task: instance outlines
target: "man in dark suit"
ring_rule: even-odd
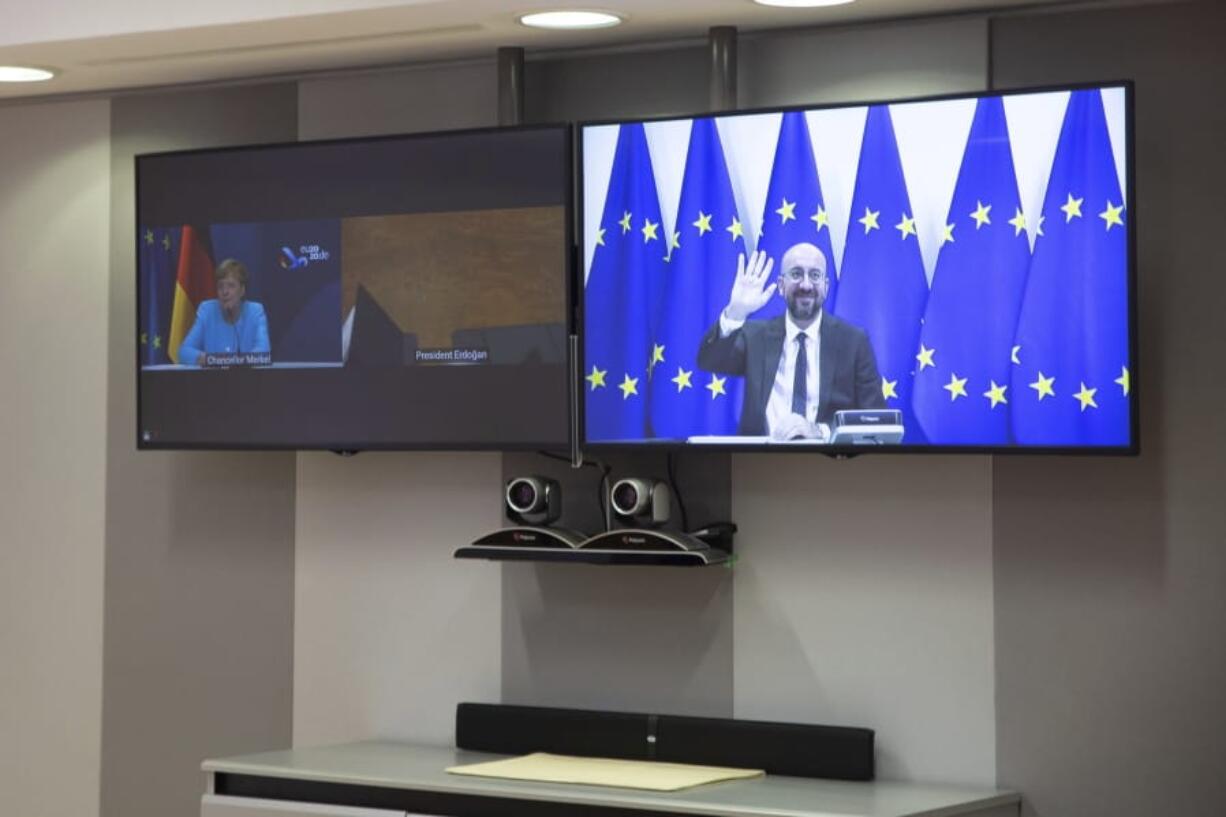
[[[747,263],[742,254],[728,304],[714,326],[704,336],[698,354],[698,365],[706,371],[745,377],[739,434],[754,436],[769,435],[776,439],[827,439],[835,410],[886,408],[874,353],[865,331],[822,311],[829,285],[825,255],[815,245],[803,243],[794,245],[783,254],[779,277],[772,283],[769,277],[774,262],[759,251]],[[749,321],[747,317],[770,301],[777,289],[787,303],[787,313],[774,319]]]

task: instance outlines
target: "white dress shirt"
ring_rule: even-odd
[[[779,427],[780,423],[792,414],[792,392],[798,355],[797,337],[802,331],[794,322],[789,313],[785,313],[785,337],[782,352],[766,409],[766,421],[768,434]],[[820,330],[823,312],[819,312],[816,321],[804,330],[807,337],[805,343],[807,400],[805,418],[815,424],[818,410],[820,378]],[[727,336],[741,327],[745,322],[729,320],[722,311],[719,319],[721,336]]]

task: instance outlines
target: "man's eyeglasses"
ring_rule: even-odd
[[[784,277],[792,283],[799,283],[807,277],[810,282],[816,284],[826,281],[826,271],[819,269],[812,269],[806,270],[799,268],[794,268],[784,272]]]

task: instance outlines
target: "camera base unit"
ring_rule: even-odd
[[[729,552],[717,548],[713,548],[697,537],[677,531],[629,528],[611,530],[591,537],[582,543],[577,552],[591,557],[603,556],[613,563],[662,564],[688,564],[711,565],[729,562]]]
[[[549,528],[529,526],[517,526],[500,529],[485,535],[473,541],[470,547],[477,548],[487,547],[492,548],[541,549],[573,549],[579,547],[587,538],[583,533],[562,528]]]
[[[675,566],[701,567],[730,563],[728,551],[710,547],[695,537],[672,531],[626,529],[607,532],[588,538],[576,532],[549,528],[518,527],[499,530],[478,539],[469,545],[458,548],[453,555],[457,558],[497,561],[524,561],[578,563],[602,565]]]
[[[705,542],[692,535],[677,531],[653,529],[626,528],[607,531],[593,536],[585,540],[580,546],[584,550],[637,551],[661,552],[698,551],[710,550],[710,546]]]

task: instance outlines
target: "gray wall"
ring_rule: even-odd
[[[393,738],[440,745],[452,744],[455,704],[462,700],[497,701],[501,659],[499,629],[499,572],[497,566],[453,560],[453,549],[498,525],[498,508],[490,499],[499,489],[499,454],[403,454],[367,452],[348,459],[325,453],[299,455],[293,743],[302,746],[373,737]]]
[[[881,729],[881,773],[896,777],[991,784],[995,773],[989,459],[836,462],[813,456],[721,458],[718,483],[733,486],[732,511],[743,530],[737,546],[745,557],[733,570],[682,571],[456,563],[450,550],[500,523],[501,477],[530,463],[471,455],[363,455],[351,460],[310,454],[299,457],[295,741],[299,745],[377,733],[448,743],[455,701],[469,699],[864,724]],[[766,35],[747,39],[741,61],[745,104],[777,104],[982,89],[987,74],[985,21],[952,21]],[[492,62],[302,82],[299,119],[303,138],[493,124],[496,77]],[[691,112],[706,108],[708,91],[703,48],[533,60],[527,67],[527,119],[541,121]],[[814,539],[807,514],[787,512],[817,507],[829,539]],[[917,537],[911,512],[917,504],[929,509],[933,528]],[[864,493],[878,499],[870,526],[862,524]],[[959,526],[938,528],[941,508],[959,513]]]
[[[293,745],[300,746],[376,735],[444,745],[453,742],[454,706],[461,700],[497,701],[500,682],[500,574],[497,566],[456,562],[452,550],[499,524],[499,454],[362,454],[351,459],[317,452],[298,456],[294,705]],[[491,61],[302,82],[299,87],[300,138],[306,139],[493,125],[496,119],[496,71]]]
[[[1139,817],[1158,814],[1221,815],[1226,807],[1226,633],[1226,504],[1221,500],[1226,441],[1216,417],[1226,398],[1226,377],[1220,314],[1226,291],[1219,211],[1226,179],[1222,145],[1226,122],[1221,102],[1226,82],[1226,21],[1220,2],[1000,20],[995,29],[995,72],[1000,87],[1073,80],[1135,78],[1141,353],[1134,382],[1141,391],[1141,456],[1136,459],[999,458],[993,468],[999,781],[1025,792],[1029,813],[1046,817]]]
[[[508,564],[502,568],[502,700],[506,703],[715,716],[732,716],[733,625],[733,572],[724,568],[699,571],[678,569]],[[525,112],[527,121],[574,121],[687,113],[704,107],[707,99],[707,53],[699,46],[537,60],[527,64]],[[578,529],[594,532],[600,523],[595,497],[599,471],[593,467],[568,473],[567,465],[528,455],[505,456],[503,478],[531,473],[553,474],[561,480],[573,507],[565,518]],[[694,523],[728,518],[730,481],[727,455],[684,463]],[[613,479],[632,476],[663,478],[667,469],[662,455],[609,457]]]
[[[418,66],[401,70],[364,73],[302,81],[299,85],[299,135],[302,140],[492,126],[496,124],[496,68],[492,60]]]
[[[990,462],[985,458],[959,457],[863,458],[846,462],[765,455],[736,457],[733,473],[733,513],[741,529],[741,560],[736,567],[735,680],[737,717],[866,726],[877,729],[878,775],[883,778],[993,785],[995,778],[995,730]]]
[[[994,69],[1000,87],[1134,76],[1137,80],[1142,355],[1136,378],[1143,394],[1143,455],[1136,459],[1000,457],[831,462],[811,457],[733,457],[733,515],[742,526],[732,597],[699,577],[688,607],[666,612],[714,621],[733,610],[733,712],[738,716],[863,723],[880,729],[882,775],[1016,786],[1039,817],[1220,813],[1226,785],[1217,769],[1226,752],[1220,690],[1226,687],[1225,512],[1218,496],[1224,437],[1209,430],[1226,381],[1211,312],[1221,300],[1223,252],[1215,241],[1216,202],[1226,182],[1217,146],[1226,127],[1217,99],[1226,82],[1219,8],[1209,3],[1010,16],[994,21]],[[494,683],[442,693],[415,680],[409,645],[449,674],[501,672],[505,697],[600,705],[574,688],[588,670],[573,657],[574,638],[525,638],[560,630],[568,613],[604,602],[634,618],[663,610],[656,585],[673,580],[626,570],[601,579],[577,571],[444,563],[456,540],[497,521],[498,468],[456,457],[352,463],[314,456],[300,459],[300,492],[316,507],[299,511],[299,615],[310,606],[351,618],[298,667],[296,725],[322,738],[393,723],[398,733],[446,741],[454,700],[497,696]],[[985,87],[988,49],[983,19],[965,19],[746,36],[741,45],[741,104],[748,106],[898,96]],[[706,79],[701,48],[529,62],[527,111],[531,120],[676,113],[706,107]],[[465,125],[494,120],[491,67],[431,71],[397,86],[367,77],[336,81],[309,106],[312,83],[304,84],[304,136]],[[425,466],[466,475],[452,507],[478,508],[479,518],[449,522],[389,498],[376,519],[346,509],[361,497],[346,484],[374,485],[391,498],[423,479]],[[472,641],[457,651],[431,641],[424,608],[394,588],[418,588],[422,574],[460,596],[493,576],[457,631]],[[354,655],[364,674],[342,686],[346,713],[325,725],[316,705],[343,699],[321,693],[306,707],[301,691],[324,678],[330,658]],[[424,86],[474,104],[438,120],[422,105]],[[307,564],[322,583],[330,563],[373,578],[345,581],[338,592],[302,581]],[[413,710],[379,690],[397,672],[408,691],[426,691]],[[338,115],[349,92],[383,112],[348,122]],[[679,705],[665,694],[653,700],[638,689],[619,706]],[[485,632],[473,636],[481,621],[504,630],[498,662]],[[316,535],[306,529],[333,515],[339,522]],[[805,514],[821,514],[820,536],[803,523]],[[373,623],[367,642],[338,647]],[[712,666],[693,656],[680,659],[698,673]],[[592,671],[589,688],[602,689],[610,680]],[[299,626],[299,652],[312,635]]]
[[[1136,77],[1141,315],[1142,454],[1138,459],[953,457],[835,462],[813,457],[733,456],[729,470],[741,561],[733,570],[673,575],[648,571],[583,572],[454,562],[451,548],[498,524],[503,461],[497,454],[299,454],[137,454],[133,449],[131,156],[136,150],[493,124],[495,113],[493,62],[464,63],[251,88],[118,98],[110,122],[106,102],[0,107],[0,240],[9,250],[0,281],[0,349],[37,348],[37,368],[11,353],[0,357],[0,405],[10,453],[0,472],[0,813],[95,814],[140,816],[196,813],[200,758],[286,745],[313,743],[381,734],[447,744],[455,701],[500,699],[716,712],[791,720],[861,723],[878,728],[883,776],[1016,786],[1037,817],[1219,813],[1226,798],[1226,723],[1220,692],[1226,685],[1226,509],[1219,496],[1226,437],[1211,430],[1226,380],[1215,319],[1225,265],[1214,222],[1226,177],[1220,155],[1225,30],[1217,3],[1003,17],[994,23],[994,68],[998,86]],[[770,105],[982,88],[987,50],[983,20],[967,19],[753,35],[741,44],[742,105]],[[705,108],[708,90],[701,48],[530,62],[528,112],[536,120],[679,112]],[[693,617],[709,649],[669,652],[666,679],[701,679],[652,694],[645,684],[621,700],[575,689],[606,690],[643,655],[623,645],[595,665],[578,661],[564,618],[577,611],[589,627],[603,608],[640,623],[654,616]]]
[[[739,717],[867,726],[877,729],[878,773],[884,778],[993,785],[995,734],[992,620],[991,463],[987,457],[866,458],[837,462],[817,455],[733,456],[733,512],[741,529],[735,593],[735,714]],[[743,103],[748,106],[855,101],[985,89],[987,66],[986,22],[981,18],[968,18],[764,35],[748,38],[740,60]]]
[[[285,84],[202,92],[183,91],[123,97],[113,100],[110,209],[111,255],[107,381],[105,635],[103,675],[101,814],[110,817],[189,815],[198,812],[202,758],[285,746],[290,741],[293,625],[294,454],[136,452],[135,387],[132,356],[136,319],[133,298],[134,244],[133,155],[139,152],[294,139],[296,124],[296,86]],[[104,360],[100,345],[93,358]]]
[[[814,103],[828,103],[897,98],[984,89],[987,78],[987,21],[982,17],[922,21],[890,22],[862,26],[763,33],[743,37],[739,67],[740,104],[746,108]]]
[[[708,103],[707,53],[702,47],[684,47],[561,59],[544,59],[527,63],[525,74],[525,120],[533,122],[600,120],[636,116],[648,117],[691,113],[705,109]]]
[[[97,813],[100,748],[106,429],[107,268],[109,179],[109,105],[102,101],[0,106],[0,248],[0,429],[0,668],[0,814],[72,817]]]
[[[502,699],[504,703],[729,717],[733,714],[733,601],[734,571],[726,567],[707,569],[540,564],[508,564],[503,567],[502,652]],[[596,492],[602,471],[595,466],[573,471],[567,463],[533,454],[508,454],[503,457],[503,479],[532,474],[552,476],[564,487],[562,524],[588,533],[601,530],[602,520]],[[706,523],[731,519],[730,456],[722,451],[677,457],[675,475],[692,529]],[[664,479],[668,473],[666,456],[658,453],[618,452],[601,456],[611,469],[610,480],[634,476]],[[669,529],[682,530],[680,506],[674,497]]]

